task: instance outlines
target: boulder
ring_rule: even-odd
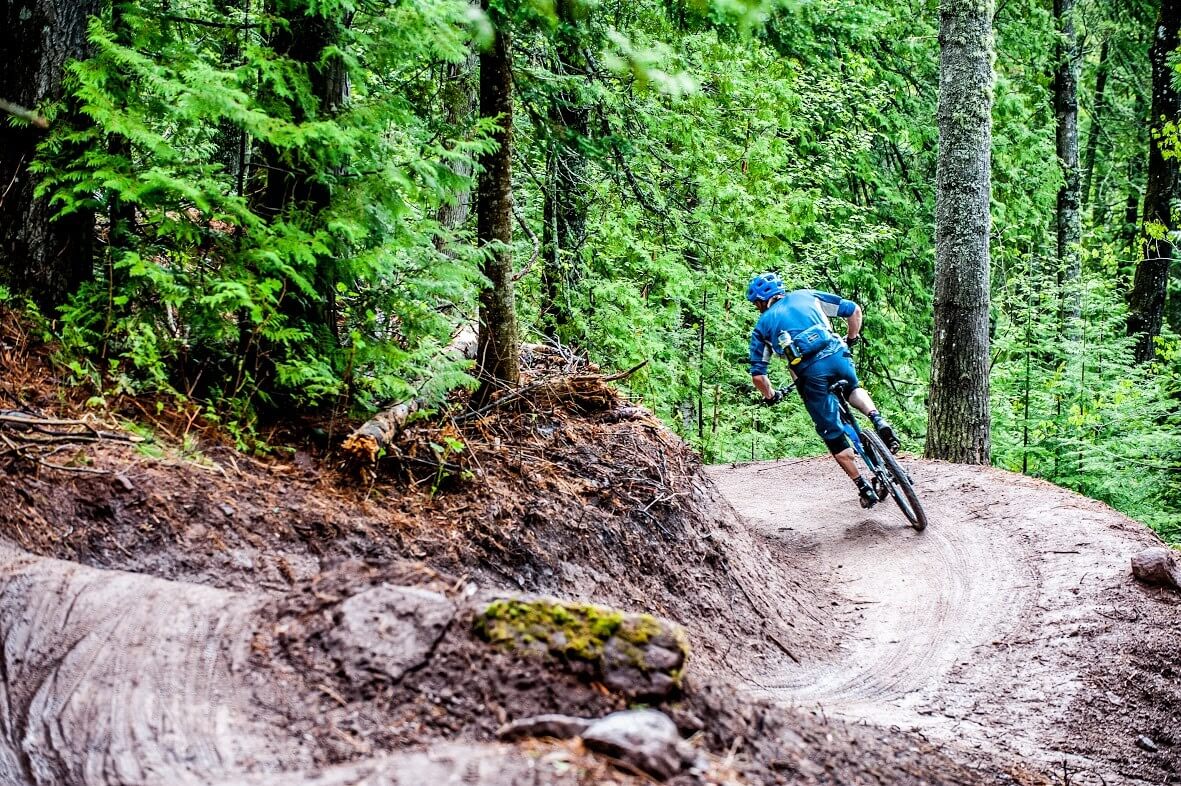
[[[1151,584],[1161,585],[1181,590],[1181,567],[1178,563],[1176,554],[1173,550],[1162,547],[1154,547],[1143,550],[1132,557],[1131,562],[1133,575],[1139,580]]]
[[[375,680],[396,682],[408,671],[425,663],[456,613],[456,606],[443,595],[414,587],[380,585],[346,599],[338,608],[335,627],[329,635],[330,642],[348,678],[359,684]]]
[[[689,650],[684,631],[676,624],[645,614],[633,614],[590,604],[569,603],[549,598],[511,596],[496,599],[482,606],[478,611],[475,622],[477,633],[493,644],[518,651],[591,664],[597,673],[596,677],[611,689],[630,697],[663,698],[679,688]]]
[[[657,710],[645,709],[613,713],[591,724],[581,736],[588,749],[604,754],[634,767],[659,780],[667,780],[685,769],[702,766],[694,749],[680,738],[676,725],[667,715]]]

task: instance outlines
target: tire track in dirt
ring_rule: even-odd
[[[1037,480],[993,469],[906,459],[932,523],[924,533],[915,533],[892,504],[861,510],[851,485],[831,460],[822,458],[708,468],[722,492],[754,530],[782,545],[779,557],[836,593],[831,611],[840,644],[834,649],[797,652],[799,665],[788,660],[764,667],[748,688],[755,694],[851,720],[920,731],[935,741],[1030,761],[1047,770],[1068,766],[1074,784],[1127,781],[1097,752],[1093,759],[1061,752],[1069,735],[1069,708],[1084,688],[1079,671],[1103,655],[1086,647],[1091,634],[1111,628],[1104,610],[1121,587],[1129,590],[1128,556],[1157,541],[1152,532],[1101,504]]]
[[[0,632],[5,689],[0,714],[0,783],[170,784],[192,786],[230,775],[247,765],[262,768],[294,763],[311,766],[300,746],[278,738],[273,730],[281,718],[255,706],[250,684],[242,678],[262,598],[197,585],[173,583],[118,571],[100,571],[50,559],[23,560],[19,553],[0,543],[0,615],[7,623]]]

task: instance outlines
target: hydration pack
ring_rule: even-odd
[[[831,333],[822,325],[814,325],[796,334],[792,340],[785,349],[789,365],[795,366],[815,355],[829,345],[833,337]]]

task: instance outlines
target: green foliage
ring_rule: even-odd
[[[35,168],[58,212],[96,211],[104,250],[94,276],[56,321],[71,373],[106,392],[164,390],[198,398],[249,446],[258,413],[293,406],[364,410],[413,396],[432,404],[471,380],[464,365],[442,352],[454,327],[472,318],[480,280],[471,218],[456,228],[440,220],[439,208],[467,201],[494,122],[477,120],[471,62],[497,30],[512,32],[514,59],[515,200],[523,225],[512,249],[523,274],[516,288],[524,329],[578,347],[606,368],[649,364],[627,381],[630,389],[712,461],[774,458],[823,450],[803,409],[794,401],[770,412],[749,405],[746,341],[756,315],[742,297],[746,280],[759,270],[779,270],[791,285],[832,290],[863,305],[867,342],[855,352],[861,378],[912,449],[924,441],[933,293],[938,12],[936,0],[681,0],[671,3],[569,0],[496,0],[485,15],[463,0],[419,0],[388,4],[286,0],[265,13],[207,0],[159,5],[127,0],[91,23],[92,58],[71,67],[71,98],[87,121],[55,124]],[[1055,204],[1061,178],[1055,154],[1052,82],[1057,35],[1049,8],[1031,0],[1010,0],[998,9],[992,170],[995,460],[1109,502],[1178,538],[1178,418],[1181,310],[1176,281],[1156,365],[1130,364],[1121,293],[1141,252],[1135,241],[1147,143],[1147,49],[1154,19],[1153,3],[1079,0],[1075,20],[1083,42],[1081,138],[1096,140],[1085,154],[1083,313],[1078,324],[1064,324],[1059,272],[1053,262]],[[1101,41],[1110,77],[1102,105],[1096,97]],[[558,208],[573,211],[577,237],[558,236]],[[348,76],[348,97],[330,86],[343,73]]]
[[[484,129],[475,127],[461,140],[437,137],[428,112],[390,84],[413,79],[422,59],[462,59],[468,18],[466,4],[443,2],[352,13],[352,27],[338,42],[324,41],[323,59],[348,48],[349,105],[338,112],[321,106],[309,66],[268,46],[288,19],[252,16],[252,28],[208,34],[204,26],[160,20],[157,6],[128,2],[115,7],[110,18],[92,20],[90,35],[96,55],[72,67],[73,93],[89,123],[57,131],[44,146],[37,170],[60,215],[88,208],[106,216],[107,252],[97,275],[62,313],[62,339],[69,350],[132,390],[176,390],[212,401],[240,401],[226,409],[294,403],[314,406],[340,399],[366,406],[419,394],[412,380],[439,376],[425,393],[435,399],[465,378],[461,368],[439,356],[453,325],[439,313],[439,303],[469,303],[478,280],[473,256],[461,242],[443,255],[435,241],[454,241],[433,219],[436,207],[468,184],[445,165],[486,149]],[[327,197],[288,202],[277,214],[264,195],[275,167],[290,167]],[[223,20],[215,4],[190,3],[177,18]],[[346,10],[321,3],[290,11],[338,20]]]
[[[1177,513],[1178,492],[1175,475],[1181,462],[1181,408],[1177,404],[1181,383],[1175,363],[1139,365],[1132,362],[1134,339],[1125,335],[1126,306],[1107,280],[1089,275],[1082,284],[1082,311],[1075,338],[1064,338],[1054,271],[1036,271],[1034,261],[1028,260],[1024,278],[1012,278],[1000,296],[993,379],[994,461],[1003,467],[1041,477],[1105,502],[1150,524],[1175,541],[1181,534],[1181,517]],[[1177,336],[1169,336],[1165,342],[1176,347]]]

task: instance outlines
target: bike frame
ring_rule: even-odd
[[[847,398],[848,382],[839,381],[830,386],[828,393],[836,399],[842,425],[847,440],[872,477],[872,486],[880,501],[884,501],[889,497],[893,498],[914,529],[921,531],[927,526],[927,518],[913,487],[913,483],[908,473],[881,442],[875,433],[872,440],[863,439],[861,430]],[[778,390],[781,398],[797,387],[794,383]],[[878,451],[887,451],[882,455],[878,455]]]
[[[873,455],[872,451],[867,450],[861,438],[861,430],[849,404],[844,386],[840,385],[830,392],[837,400],[843,426],[846,434],[855,452],[876,477],[880,471],[880,461]]]

